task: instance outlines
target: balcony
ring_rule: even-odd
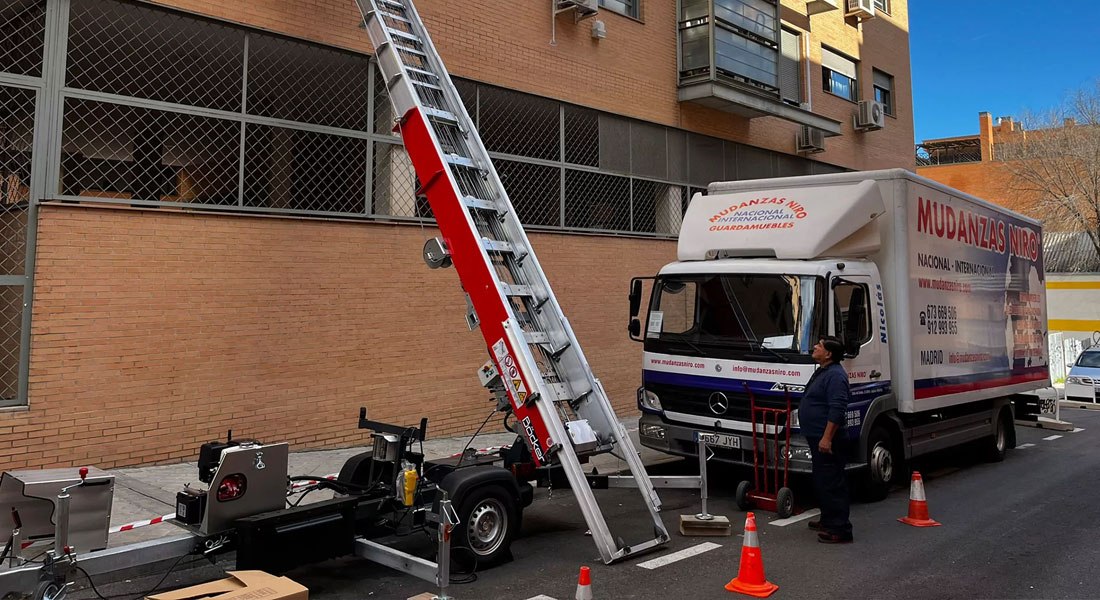
[[[781,93],[779,8],[777,0],[681,0],[678,28],[679,68],[678,81],[680,102],[691,102],[748,118],[774,116],[822,130],[828,136],[841,134],[841,122],[803,109],[796,101],[784,100]],[[795,63],[794,82],[800,81],[802,65],[801,61]]]
[[[957,140],[926,142],[916,145],[916,163],[918,167],[940,166],[981,162],[981,148],[979,138]]]

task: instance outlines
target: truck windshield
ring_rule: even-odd
[[[692,274],[659,277],[655,284],[647,326],[645,345],[646,351],[723,358],[744,358],[750,354],[754,360],[776,361],[781,360],[805,362],[813,346],[824,332],[825,283],[823,278],[811,276],[743,274]]]

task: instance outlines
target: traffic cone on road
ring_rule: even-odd
[[[901,522],[918,527],[925,527],[940,526],[941,524],[935,521],[930,518],[927,503],[922,479],[919,472],[914,471],[912,475],[908,516],[898,519]]]
[[[579,578],[575,598],[575,600],[593,600],[593,595],[591,590],[590,577],[590,568],[586,566],[580,568]]]
[[[767,581],[765,575],[754,513],[749,512],[746,520],[741,558],[737,576],[725,586],[726,590],[760,598],[766,598],[777,590],[778,586]]]

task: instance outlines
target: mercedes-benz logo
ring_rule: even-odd
[[[723,392],[714,392],[709,397],[708,404],[710,409],[714,414],[719,415],[725,414],[725,413],[729,407],[729,399]]]

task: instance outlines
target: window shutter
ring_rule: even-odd
[[[855,62],[827,48],[822,47],[822,65],[833,71],[846,76],[854,80],[858,80],[856,69]]]
[[[892,76],[877,70],[873,70],[874,84],[876,86],[892,92]]]
[[[779,71],[778,75],[781,99],[802,102],[800,68],[801,59],[800,52],[800,36],[783,28],[781,32],[781,54],[779,62]]]

